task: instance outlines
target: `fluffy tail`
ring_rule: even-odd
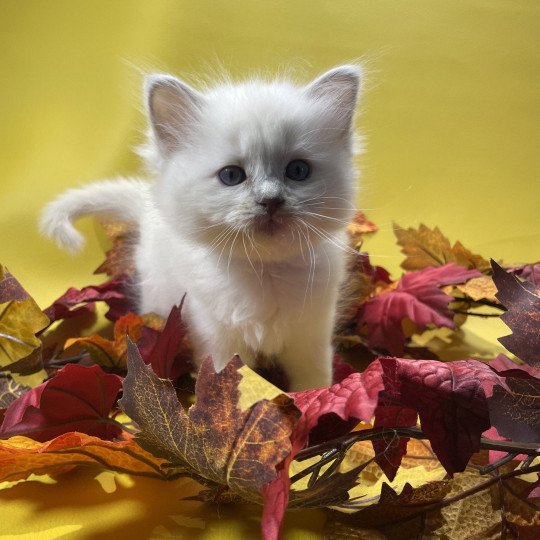
[[[88,215],[97,215],[114,219],[138,223],[142,214],[147,210],[150,199],[149,193],[150,184],[141,180],[124,179],[95,182],[81,188],[68,190],[46,206],[42,213],[40,221],[40,229],[43,234],[54,239],[59,246],[71,252],[75,252],[81,249],[84,244],[84,238],[73,226],[73,222],[80,217]]]

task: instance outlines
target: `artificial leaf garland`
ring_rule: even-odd
[[[219,374],[214,373],[210,360],[202,365],[195,391],[197,403],[184,413],[182,394],[189,394],[191,359],[188,334],[181,317],[181,302],[166,320],[131,314],[124,288],[131,271],[129,227],[110,225],[108,231],[114,245],[100,269],[113,278],[102,285],[70,290],[44,312],[58,325],[93,311],[96,300],[109,304],[108,318],[115,321],[114,340],[96,335],[50,345],[56,334],[46,329],[49,322],[43,316],[39,325],[6,311],[7,335],[36,346],[3,363],[0,422],[0,479],[23,479],[33,472],[56,472],[85,464],[167,479],[186,474],[207,485],[206,492],[223,500],[238,497],[263,504],[262,535],[269,540],[278,537],[286,508],[331,506],[357,510],[356,530],[361,533],[363,513],[371,508],[414,508],[425,531],[438,528],[430,513],[452,507],[499,482],[517,482],[524,473],[538,477],[537,457],[539,385],[536,336],[540,335],[537,304],[539,263],[490,270],[487,261],[457,242],[452,246],[437,228],[395,229],[406,257],[403,267],[411,271],[395,282],[383,268],[370,266],[368,255],[359,253],[351,266],[350,307],[340,321],[338,346],[348,345],[347,358],[362,358],[360,373],[337,361],[335,386],[287,395],[256,375],[236,358]],[[412,333],[443,326],[459,333],[454,314],[476,315],[472,307],[500,311],[513,333],[500,341],[529,366],[498,357],[491,366],[472,360],[443,363],[433,358],[434,352],[413,346]],[[474,487],[450,480],[429,480],[428,468],[418,465],[421,480],[414,489],[404,483],[398,492],[381,479],[379,495],[359,511],[351,495],[367,481],[366,471],[377,470],[396,480],[416,447],[415,437],[429,440],[434,463],[442,463],[449,474],[471,468],[480,447],[490,449],[491,465],[487,461]],[[505,522],[493,518],[492,528],[530,534],[540,521],[540,513],[504,495]],[[0,272],[0,305],[33,300],[3,268]],[[29,371],[46,368],[49,378],[33,390],[11,379],[21,361]],[[139,426],[135,440],[115,418],[119,410],[116,398],[128,362],[121,406]],[[375,233],[376,226],[359,213],[349,228],[353,246],[362,246],[362,235]],[[372,441],[372,450],[359,461],[343,469],[358,440]],[[517,461],[500,464],[494,449],[519,448],[521,455],[511,454]],[[533,500],[540,487],[538,479],[521,489],[524,499]],[[364,431],[350,432],[361,419]],[[498,471],[492,482],[481,475]],[[95,403],[97,394],[109,397]],[[442,469],[433,477],[444,478]],[[395,355],[376,358],[381,353]]]

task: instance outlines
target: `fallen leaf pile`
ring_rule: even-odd
[[[261,532],[266,540],[278,539],[286,510],[327,507],[326,538],[538,538],[540,526],[540,263],[512,266],[484,259],[457,242],[453,246],[438,228],[394,229],[405,257],[403,276],[395,281],[384,268],[373,266],[362,249],[363,235],[375,233],[377,227],[359,212],[348,229],[355,252],[344,292],[348,306],[339,320],[335,338],[334,386],[287,394],[286,381],[278,369],[252,371],[237,356],[218,374],[208,358],[195,374],[188,332],[182,318],[182,298],[167,319],[131,312],[127,289],[133,273],[130,249],[132,233],[124,224],[105,224],[113,245],[98,271],[108,273],[108,282],[79,289],[71,288],[43,311],[4,266],[0,268],[0,481],[25,480],[32,474],[60,474],[82,465],[167,480],[189,475],[203,486],[196,500],[233,504],[243,500],[263,505]],[[499,340],[509,352],[488,360],[471,352],[457,361],[442,361],[440,342],[460,340],[467,317],[500,317],[512,332]],[[106,305],[109,324],[98,334],[84,334],[97,315],[96,302]],[[281,389],[262,377],[281,382]]]

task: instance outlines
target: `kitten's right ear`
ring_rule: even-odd
[[[170,75],[153,74],[146,77],[144,87],[148,113],[157,142],[162,153],[167,157],[180,147],[186,138],[195,121],[203,101],[203,96],[191,87]]]

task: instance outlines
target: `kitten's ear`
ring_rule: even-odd
[[[306,88],[308,95],[312,98],[328,102],[339,124],[339,126],[344,132],[349,133],[351,129],[351,126],[360,86],[361,71],[359,67],[354,65],[344,65],[332,69],[324,73],[309,84]]]
[[[187,136],[194,123],[203,101],[203,96],[191,87],[172,76],[168,75],[154,74],[146,77],[144,87],[148,113],[160,150],[167,156],[179,148]]]

